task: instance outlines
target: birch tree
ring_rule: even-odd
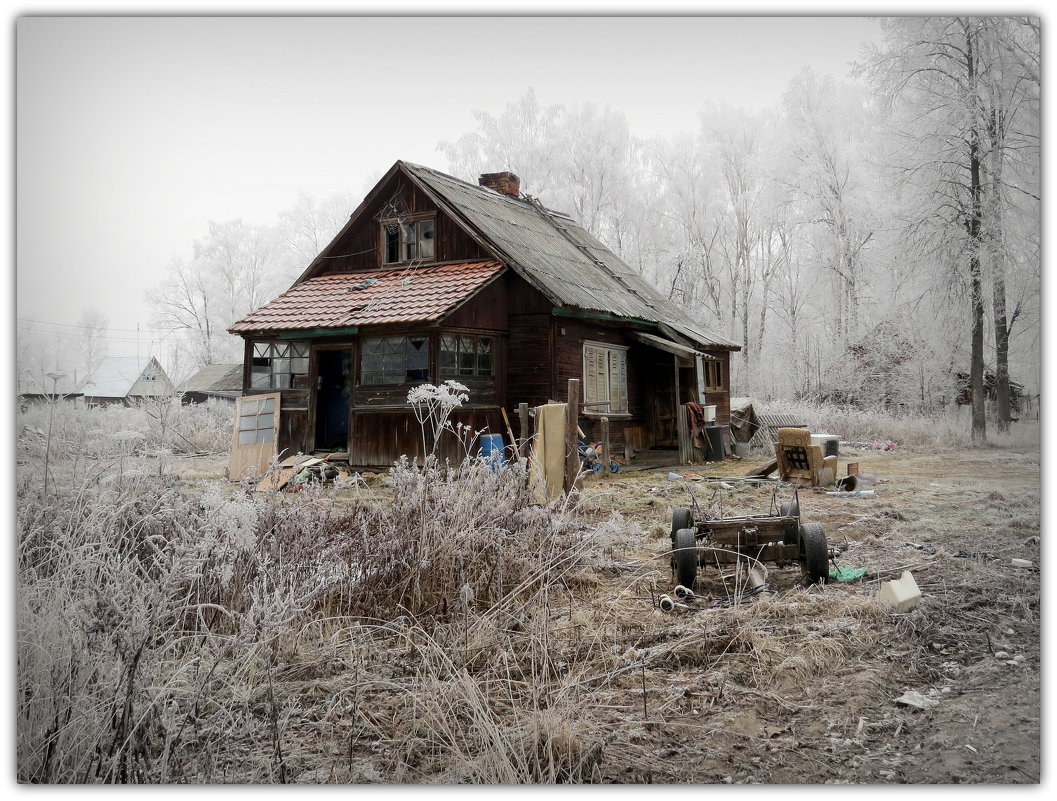
[[[985,248],[983,166],[986,131],[978,97],[982,58],[981,41],[981,19],[919,17],[884,20],[885,49],[870,51],[868,68],[901,128],[896,131],[904,146],[897,165],[903,179],[918,182],[932,222],[939,222],[941,238],[954,237],[960,246],[953,248],[968,283],[969,390],[971,395],[971,434],[974,441],[985,441],[983,252]],[[929,230],[923,225],[913,234]]]

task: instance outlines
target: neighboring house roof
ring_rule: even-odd
[[[236,364],[214,364],[205,366],[196,373],[184,381],[180,389],[181,392],[241,392],[243,381],[243,363]]]
[[[505,268],[499,262],[491,261],[403,268],[376,272],[317,276],[298,283],[274,300],[233,324],[229,329],[232,333],[257,331],[294,330],[313,328],[334,328],[408,322],[423,322],[439,319],[498,275]]]
[[[108,356],[103,358],[99,365],[80,389],[86,396],[105,398],[125,398],[150,364],[154,362],[159,375],[165,375],[153,357],[130,357]]]
[[[56,395],[75,396],[81,394],[72,374],[63,374],[56,381],[46,375],[27,370],[23,370],[19,377],[18,384],[18,394],[24,396],[36,395],[47,396]]]

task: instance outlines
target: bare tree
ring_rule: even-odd
[[[986,128],[979,101],[979,84],[982,70],[981,19],[914,17],[884,20],[885,49],[870,51],[868,70],[902,124],[904,146],[900,166],[903,179],[919,182],[935,218],[941,222],[942,236],[949,237],[960,231],[961,246],[954,249],[961,260],[968,285],[969,348],[970,354],[969,385],[972,408],[971,430],[974,441],[985,441],[983,253],[986,247],[985,237],[983,168],[986,155]]]
[[[81,369],[79,377],[86,378],[92,374],[107,352],[108,344],[105,336],[109,321],[107,317],[96,307],[90,307],[83,310],[77,320],[80,338]]]

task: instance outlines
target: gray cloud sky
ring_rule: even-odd
[[[865,18],[576,18],[203,18],[22,18],[16,23],[17,291],[19,318],[72,323],[83,306],[97,305],[117,328],[150,327],[143,295],[174,256],[189,258],[193,239],[204,236],[210,219],[270,223],[303,192],[319,196],[346,190],[359,194],[398,157],[445,169],[437,144],[475,129],[475,109],[496,114],[532,86],[541,104],[592,102],[624,112],[634,135],[648,137],[696,130],[700,110],[708,100],[761,108],[777,101],[790,78],[805,66],[843,77],[865,40],[878,38],[878,23]]]

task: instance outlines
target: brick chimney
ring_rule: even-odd
[[[510,172],[499,172],[497,173],[491,173],[481,174],[479,178],[479,184],[495,191],[518,199],[520,195],[520,180],[518,176]]]

